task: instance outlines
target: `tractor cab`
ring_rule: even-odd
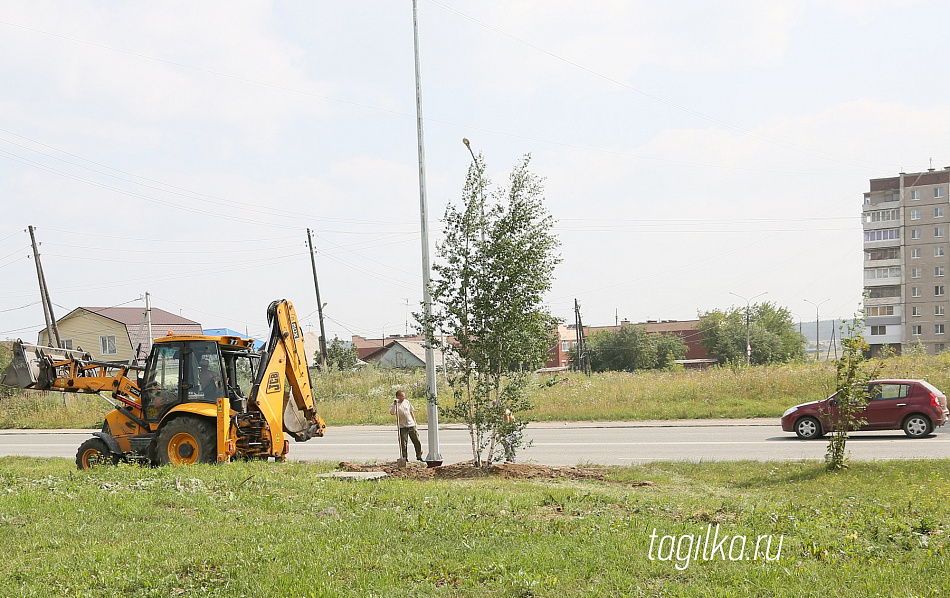
[[[166,339],[156,339],[140,383],[143,414],[145,421],[152,423],[161,421],[174,407],[187,403],[204,403],[215,404],[219,397],[227,397],[232,410],[243,414],[247,409],[247,399],[260,363],[260,353],[252,350],[252,341],[232,336],[211,337],[207,336],[171,336]]]

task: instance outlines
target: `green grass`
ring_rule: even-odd
[[[826,397],[834,391],[834,363],[796,363],[786,365],[745,368],[629,373],[607,372],[588,377],[574,372],[535,376],[529,393],[535,408],[526,416],[533,420],[570,421],[778,417],[791,405]],[[388,409],[396,390],[403,389],[417,408],[418,419],[425,424],[425,385],[423,372],[370,369],[358,372],[337,372],[314,376],[314,390],[320,412],[330,426],[354,424],[389,424],[393,421]],[[19,428],[98,427],[110,407],[97,396],[47,394],[25,391],[0,399],[0,428]],[[925,378],[946,392],[950,392],[950,353],[937,356],[891,358],[883,362],[882,377]],[[449,403],[451,399],[449,388],[440,380],[440,402]]]
[[[559,480],[521,481],[493,479],[359,482],[315,478],[328,464],[256,463],[154,469],[125,466],[78,473],[67,460],[0,458],[0,540],[6,548],[0,566],[0,592],[13,596],[683,596],[933,596],[950,592],[950,535],[950,460],[857,463],[843,473],[827,474],[820,463],[657,463],[610,470],[612,482]],[[678,571],[676,561],[649,560],[650,535],[700,535],[717,522],[721,535],[755,537],[770,534],[784,543],[777,561],[694,560]],[[655,487],[634,487],[629,481],[652,480]]]

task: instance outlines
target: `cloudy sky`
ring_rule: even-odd
[[[860,206],[870,179],[950,165],[950,83],[945,75],[950,4],[890,0],[678,2],[515,0],[419,0],[427,187],[433,232],[448,201],[458,201],[470,158],[462,138],[485,156],[493,180],[501,184],[521,155],[531,153],[533,171],[545,178],[547,205],[557,219],[563,259],[548,301],[555,314],[572,322],[575,297],[587,324],[694,318],[700,310],[729,307],[761,293],[809,322],[821,302],[821,318],[850,315],[859,305],[862,286]],[[157,307],[197,320],[206,327],[228,327],[262,336],[268,301],[288,297],[311,330],[318,326],[305,229],[313,229],[329,338],[400,333],[422,297],[411,0],[114,3],[9,1],[0,6],[0,336],[34,340],[43,318],[26,226],[34,224],[57,317],[78,306],[142,306],[146,290]]]

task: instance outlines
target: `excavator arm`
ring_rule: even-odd
[[[324,435],[326,424],[317,412],[306,357],[302,333],[292,303],[286,300],[279,300],[271,303],[267,311],[270,335],[264,351],[258,373],[250,394],[249,403],[257,406],[270,422],[283,421],[283,431],[299,442]],[[274,441],[278,441],[277,431],[271,430],[275,435]]]

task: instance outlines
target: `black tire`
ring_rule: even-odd
[[[921,438],[929,435],[933,430],[933,424],[927,416],[920,414],[912,414],[906,418],[902,424],[902,428],[907,436],[914,438]]]
[[[824,435],[820,422],[816,418],[809,416],[798,419],[793,426],[797,436],[802,439],[808,440],[820,438]]]
[[[174,419],[165,424],[159,432],[156,445],[156,461],[161,465],[188,465],[198,463],[215,463],[217,459],[217,448],[215,427],[209,420],[196,416],[182,416]]]
[[[99,438],[90,438],[81,444],[77,451],[76,460],[77,469],[86,470],[101,466],[111,466],[117,464],[119,460],[119,456],[109,450],[105,442]]]

